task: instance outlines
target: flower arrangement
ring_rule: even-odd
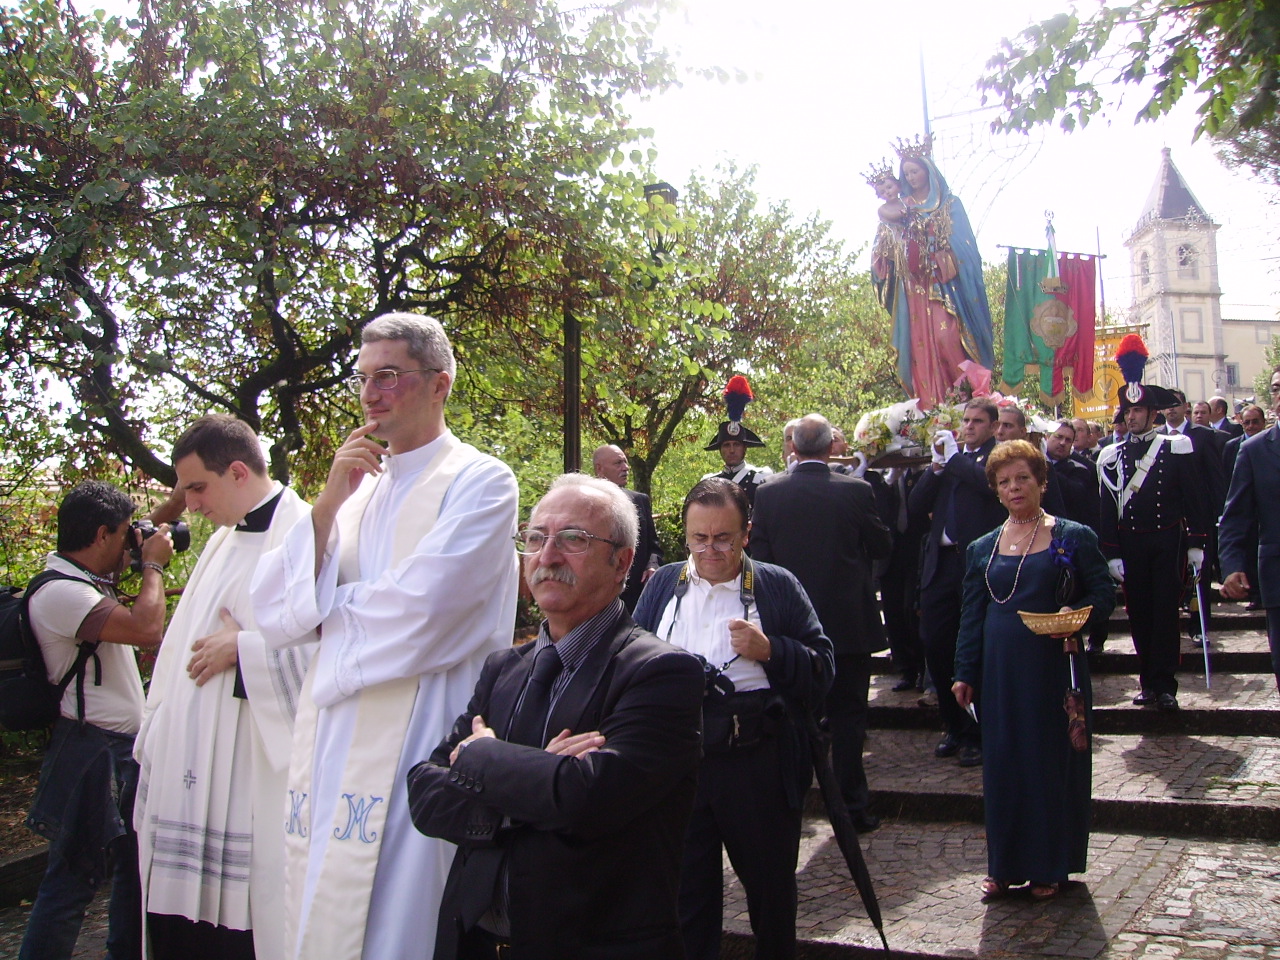
[[[926,420],[914,399],[884,409],[872,411],[863,415],[854,430],[851,447],[871,459],[886,453],[923,446],[918,427]]]

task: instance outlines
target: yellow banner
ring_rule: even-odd
[[[1114,328],[1098,330],[1095,337],[1094,389],[1084,394],[1076,393],[1074,405],[1075,416],[1102,423],[1109,423],[1118,405],[1118,392],[1125,382],[1114,357],[1123,337],[1130,332],[1135,332],[1136,328],[1125,327],[1121,329]]]

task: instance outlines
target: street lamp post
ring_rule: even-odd
[[[578,472],[581,468],[580,404],[581,384],[580,372],[581,362],[581,325],[571,306],[566,305],[564,311],[563,387],[564,397],[564,427],[563,448],[565,473]]]
[[[581,325],[571,306],[566,304],[564,311],[563,338],[563,397],[564,407],[563,430],[563,465],[565,473],[576,472],[581,469]],[[657,196],[673,207],[679,197],[677,189],[665,181],[644,186],[644,197],[651,206]],[[662,257],[669,252],[664,232],[651,228],[648,232],[648,247],[655,264],[661,265]]]

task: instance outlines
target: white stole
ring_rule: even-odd
[[[311,832],[309,796],[314,767],[318,712],[312,693],[315,669],[308,673],[297,715],[289,783],[291,797],[300,798],[300,808],[285,810],[295,829],[286,832],[287,861],[285,891],[287,905],[286,944],[301,957],[358,958],[362,953],[371,895],[383,837],[390,791],[405,788],[394,781],[420,682],[416,675],[382,683],[353,694],[359,700],[352,744],[341,779],[338,797],[379,798],[361,821],[363,843],[337,844],[331,841],[349,827],[349,800],[335,805],[334,822],[322,827],[330,832],[301,943],[297,940],[308,867]],[[405,559],[434,527],[445,496],[456,476],[470,460],[466,446],[449,434],[408,495],[404,522],[397,527],[391,558],[392,567]],[[359,581],[359,530],[377,482],[363,484],[341,509],[336,520],[340,539],[338,583]]]

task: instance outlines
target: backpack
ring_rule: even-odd
[[[80,578],[47,569],[32,579],[25,590],[18,588],[0,588],[0,727],[8,731],[25,731],[47,727],[59,718],[61,700],[72,679],[78,680],[78,717],[84,719],[83,683],[88,659],[95,658],[97,643],[80,642],[75,662],[58,683],[50,683],[41,647],[28,622],[28,604],[32,595],[45,584],[57,580],[76,580]]]

